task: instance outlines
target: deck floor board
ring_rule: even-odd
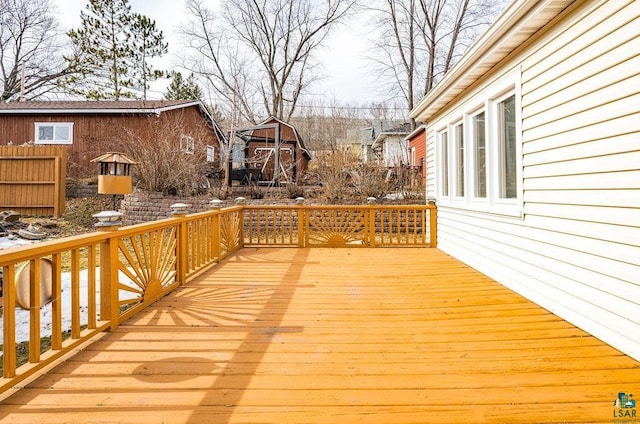
[[[640,393],[640,363],[614,349],[436,249],[245,249],[166,297],[0,403],[0,423],[332,423],[612,423],[613,403],[619,392]]]

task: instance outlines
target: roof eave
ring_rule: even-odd
[[[430,91],[425,95],[409,114],[410,118],[425,122],[452,99],[479,78],[473,71],[483,68],[491,68],[505,58],[523,42],[512,36],[526,28],[527,34],[531,35],[547,25],[557,14],[549,14],[541,13],[547,10],[564,9],[574,0],[515,0],[496,21],[474,44],[453,68],[449,70],[442,80]],[[540,16],[549,16],[548,19],[541,19]]]
[[[0,109],[0,114],[35,114],[39,115],[44,114],[119,114],[125,113],[138,114],[161,114],[162,112],[194,106],[201,106],[201,101],[194,101],[194,102],[175,104],[162,107],[136,108],[57,108],[37,109],[33,108],[17,109]]]
[[[410,140],[420,133],[426,130],[426,125],[422,124],[417,127],[410,133],[405,137],[405,140]]]

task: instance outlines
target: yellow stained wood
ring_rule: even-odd
[[[114,332],[91,345],[0,404],[0,422],[25,423],[37,422],[208,423],[464,423],[613,422],[613,404],[618,392],[640,393],[640,364],[435,249],[242,249],[214,268],[120,325]]]

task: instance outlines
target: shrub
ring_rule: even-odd
[[[354,172],[359,163],[358,158],[352,153],[348,151],[337,150],[330,152],[326,152],[317,156],[314,161],[314,167],[311,171],[315,172],[319,176],[324,197],[330,200],[338,200],[348,198],[349,191],[349,187],[353,186],[354,182],[353,180],[356,175]]]
[[[181,114],[177,114],[168,119],[160,120],[150,117],[142,123],[143,130],[134,131],[126,128],[114,129],[113,135],[102,140],[95,140],[97,148],[103,151],[121,151],[139,163],[132,167],[132,174],[137,187],[150,192],[161,192],[165,194],[184,196],[195,194],[204,194],[210,190],[210,185],[205,176],[210,167],[206,159],[206,150],[207,138],[210,134],[205,126],[187,126]]]

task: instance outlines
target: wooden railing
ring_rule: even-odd
[[[169,219],[126,227],[107,227],[104,231],[5,250],[0,253],[0,266],[3,271],[3,305],[2,375],[0,393],[37,372],[103,331],[117,328],[121,322],[244,246],[282,246],[301,247],[342,246],[353,247],[416,246],[435,247],[435,206],[298,206],[239,206],[188,215],[177,215]],[[23,366],[16,337],[21,326],[28,326],[27,361]],[[27,302],[25,311],[16,306]],[[30,299],[43,299],[31,304]]]
[[[244,246],[284,246],[307,247],[337,246],[360,247],[404,246],[436,246],[435,218],[435,206],[427,205],[381,206],[376,205],[362,206],[244,206]]]

